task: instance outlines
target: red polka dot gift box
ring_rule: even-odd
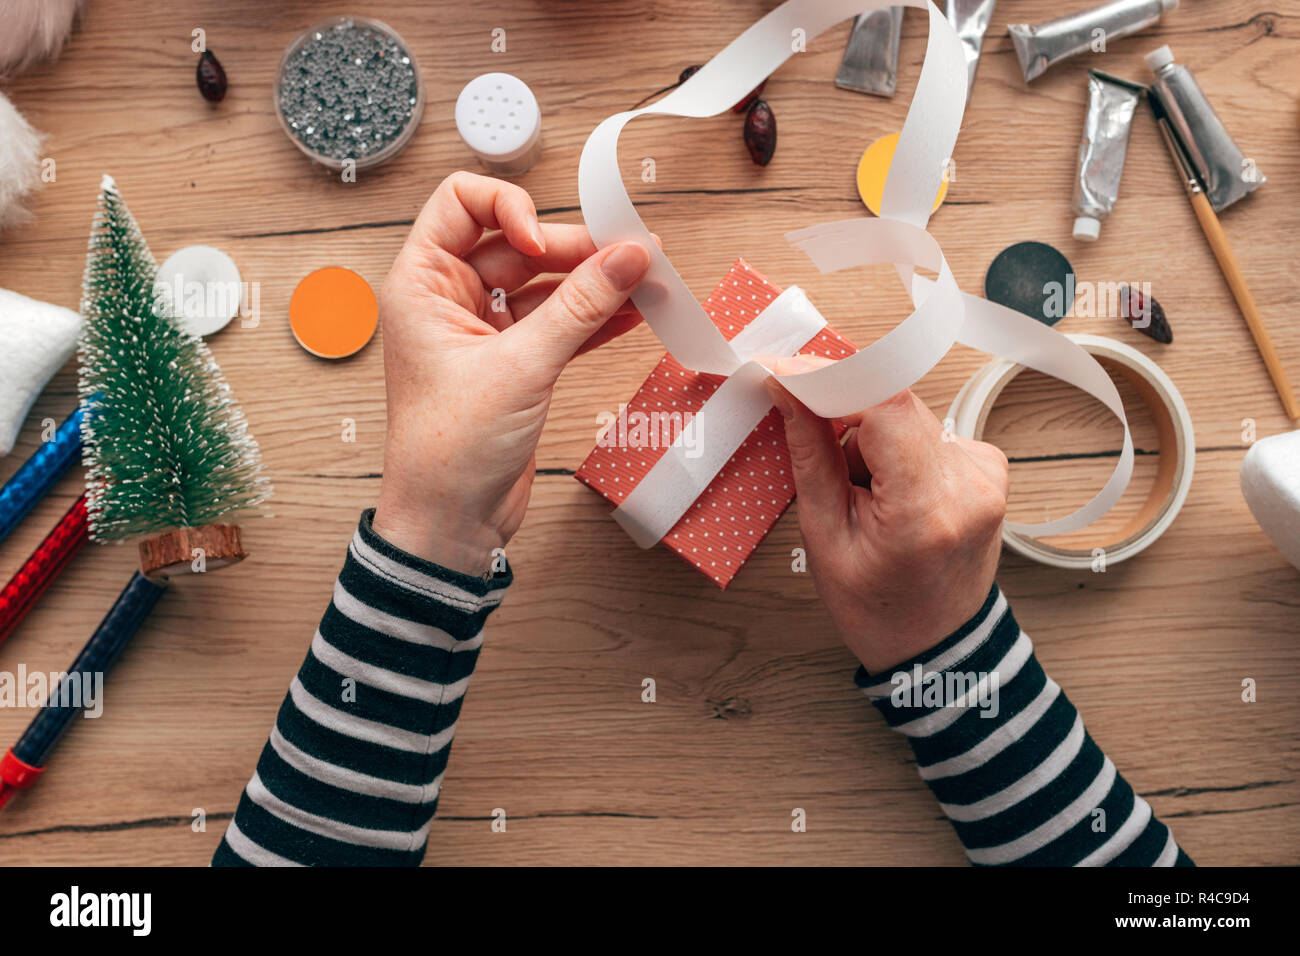
[[[780,414],[772,408],[661,542],[724,589],[796,496]],[[691,371],[666,354],[629,402],[603,417],[597,445],[578,469],[575,477],[618,507],[675,441],[697,441],[695,415],[725,380],[720,376]],[[756,318],[783,290],[740,258],[702,305],[728,341]],[[856,346],[827,326],[798,351],[838,359],[857,351]]]

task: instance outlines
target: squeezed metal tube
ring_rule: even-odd
[[[965,102],[969,104],[978,65],[983,39],[989,24],[995,5],[996,0],[946,0],[945,16],[955,29],[962,44],[968,71],[968,83]]]
[[[892,98],[896,89],[899,51],[904,10],[903,6],[891,6],[860,15],[856,19],[834,83],[839,88]]]
[[[1082,241],[1095,241],[1099,235],[1101,220],[1111,213],[1117,199],[1133,117],[1144,90],[1142,86],[1093,69],[1089,74],[1089,106],[1079,150],[1078,168],[1074,186],[1073,207],[1076,217],[1073,227],[1073,237]]]
[[[1176,64],[1168,46],[1164,46],[1147,55],[1146,62],[1156,75],[1149,92],[1159,103],[1173,135],[1189,160],[1214,211],[1218,212],[1247,195],[1267,180],[1254,163],[1246,158],[1234,142],[1188,68]]]
[[[1142,29],[1156,22],[1162,14],[1177,7],[1179,0],[1115,0],[1109,3],[1060,18],[1041,25],[1011,24],[1008,28],[1026,83],[1030,82],[1060,61],[1091,49],[1102,51],[1108,42]]]

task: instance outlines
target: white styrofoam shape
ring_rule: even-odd
[[[1247,452],[1240,469],[1240,482],[1242,493],[1256,520],[1278,549],[1291,564],[1300,569],[1300,429],[1257,440]]]

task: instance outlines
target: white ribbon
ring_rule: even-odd
[[[930,16],[927,54],[887,178],[879,218],[857,218],[815,226],[786,235],[825,273],[862,265],[893,262],[913,301],[914,311],[886,335],[854,354],[818,370],[776,378],[816,414],[832,418],[869,408],[916,383],[958,342],[1013,360],[1072,384],[1106,404],[1124,426],[1124,446],[1111,477],[1093,499],[1072,514],[1043,523],[1006,523],[1012,531],[1039,536],[1078,530],[1104,515],[1122,495],[1133,470],[1133,447],[1120,397],[1108,375],[1091,355],[1063,335],[1025,315],[960,291],[939,246],[925,228],[957,137],[966,99],[967,73],[961,42],[943,14],[928,0],[903,0],[903,5],[926,8]],[[896,0],[788,0],[748,29],[685,82],[653,104],[607,118],[590,134],[579,163],[579,194],[584,218],[598,247],[629,239],[640,241],[651,253],[651,268],[631,298],[654,333],[679,363],[696,371],[728,377],[699,413],[705,449],[700,457],[687,458],[678,440],[615,511],[615,517],[641,547],[650,547],[671,529],[772,406],[761,383],[772,373],[751,356],[794,353],[814,335],[803,326],[816,311],[792,306],[803,298],[780,296],[756,320],[763,332],[728,342],[651,237],[624,188],[616,156],[619,133],[628,122],[644,113],[703,118],[725,112],[792,55],[798,30],[808,40],[848,17],[896,4]],[[934,281],[915,274],[918,267],[937,273]]]
[[[613,516],[641,548],[650,548],[673,528],[690,504],[694,502],[772,407],[763,384],[771,373],[751,357],[755,355],[786,356],[794,354],[825,327],[826,322],[799,287],[791,286],[778,296],[728,343],[742,363],[695,414],[693,429],[696,440],[688,445],[684,429],[642,481],[625,497]]]

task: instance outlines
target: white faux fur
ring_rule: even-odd
[[[12,75],[37,62],[57,55],[69,37],[76,18],[86,0],[0,0],[0,77]]]
[[[7,227],[31,218],[24,205],[25,198],[40,184],[40,149],[42,137],[15,108],[4,94],[0,91],[0,232]]]
[[[72,310],[30,298],[8,290],[0,289],[0,342],[4,346],[0,353],[0,458],[9,453],[31,406],[52,375],[62,367],[73,354],[83,323],[82,317]]]

